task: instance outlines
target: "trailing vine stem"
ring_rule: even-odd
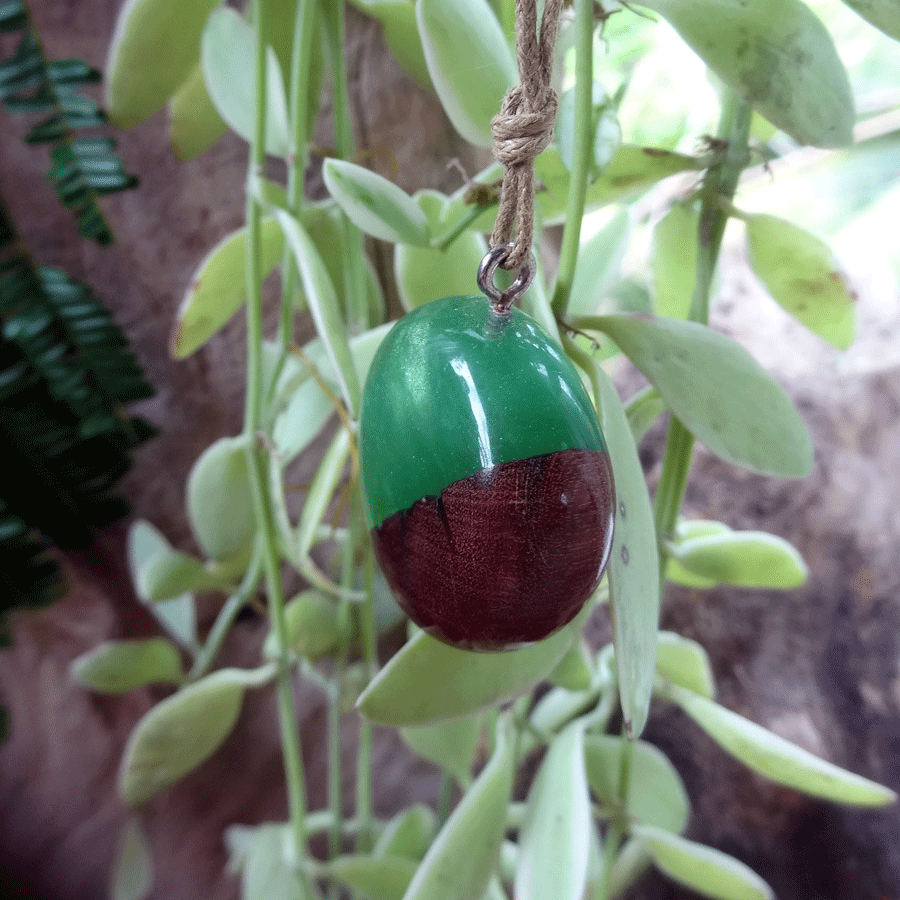
[[[703,324],[708,324],[711,286],[731,205],[741,174],[747,163],[751,114],[751,108],[730,91],[726,89],[717,137],[727,142],[724,157],[707,170],[700,192],[701,201],[696,276],[689,320]],[[665,581],[669,555],[665,548],[677,521],[685,493],[694,440],[693,436],[678,419],[672,416],[669,424],[661,473],[654,504],[654,515],[660,561],[661,587]]]
[[[575,276],[590,168],[592,139],[591,133],[593,78],[594,0],[575,0],[575,86],[574,90],[575,122],[573,141],[573,154],[566,217],[555,284],[552,293],[551,307],[558,320],[564,318]]]
[[[265,155],[266,93],[266,49],[264,33],[265,2],[253,0],[252,7],[255,30],[255,118],[249,158],[246,201],[247,375],[244,428],[249,478],[253,494],[255,514],[260,530],[269,609],[277,648],[276,669],[276,690],[283,757],[289,799],[291,839],[299,873],[303,871],[302,862],[307,857],[306,793],[301,748],[294,707],[280,562],[277,531],[266,479],[266,461],[256,436],[262,422],[263,404],[262,318],[261,209],[251,190],[252,181],[261,173]]]

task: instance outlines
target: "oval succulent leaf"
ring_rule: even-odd
[[[515,874],[514,889],[516,900],[543,900],[551,897],[557,900],[582,900],[587,885],[589,849],[592,824],[588,786],[584,756],[584,724],[576,720],[568,725],[550,744],[528,797],[525,820],[520,831],[520,850]]]
[[[230,733],[239,715],[245,690],[250,685],[251,673],[235,669],[222,669],[184,688],[153,707],[138,723],[130,736],[123,755],[119,777],[119,794],[128,806],[139,805],[186,774],[210,756]]]
[[[145,900],[152,888],[154,880],[153,863],[151,852],[137,817],[129,817],[124,826],[120,840],[110,882],[109,896],[110,900]]]
[[[674,544],[672,552],[683,569],[703,580],[711,587],[720,584],[745,587],[788,589],[802,585],[808,577],[808,569],[801,555],[789,542],[775,535],[759,531],[731,531],[724,534],[697,537]]]
[[[840,349],[847,349],[854,339],[856,330],[855,293],[849,288],[846,277],[829,246],[823,241],[792,223],[770,215],[745,215],[750,266],[776,302],[813,332]]]
[[[225,325],[242,306],[246,295],[245,261],[246,255],[246,228],[240,228],[218,242],[201,261],[193,275],[178,312],[170,346],[174,358],[182,359],[194,353]],[[267,276],[281,261],[284,245],[282,233],[276,222],[270,218],[264,218],[261,225],[261,270]]]
[[[403,739],[416,754],[445,769],[462,785],[469,783],[473,757],[480,737],[482,721],[481,716],[477,715],[432,724],[403,728],[400,732]]]
[[[681,833],[686,826],[690,812],[690,803],[684,786],[675,768],[664,754],[654,746],[641,740],[633,742],[630,775],[626,792],[627,804],[625,812],[629,819],[642,824],[652,825],[673,833]],[[610,735],[591,735],[586,738],[584,747],[587,776],[592,791],[603,804],[611,809],[620,808],[619,789],[623,738]]]
[[[336,857],[327,864],[326,870],[331,877],[352,889],[359,892],[371,900],[402,900],[418,867],[417,861],[405,857],[388,855],[349,854]]]
[[[113,694],[123,693],[151,683],[178,683],[184,677],[180,654],[175,646],[163,637],[143,640],[108,641],[100,644],[92,650],[76,658],[71,665],[70,674],[85,686],[97,692]]]
[[[372,853],[377,856],[398,856],[419,861],[425,855],[435,836],[438,825],[436,817],[430,808],[421,804],[416,804],[399,813],[389,821],[379,836]]]
[[[788,477],[805,477],[812,469],[813,445],[805,424],[787,394],[744,349],[728,338],[700,324],[644,314],[585,317],[575,324],[607,333],[655,387],[674,413],[710,450],[725,460],[757,472]]]
[[[861,806],[880,806],[895,802],[898,796],[888,788],[850,772],[822,759],[724,707],[681,687],[670,685],[664,689],[664,696],[676,704],[729,753],[758,773],[795,790],[832,801]]]
[[[255,517],[245,449],[246,441],[241,437],[219,439],[209,446],[196,461],[189,475],[187,487],[188,514],[192,528],[205,553],[215,559],[226,559],[239,551],[253,536],[255,529]]]
[[[626,727],[631,737],[638,737],[646,723],[654,680],[660,599],[657,545],[652,511],[642,469],[626,414],[615,388],[602,369],[598,365],[601,419],[613,466],[616,490],[616,521],[608,574],[620,697]]]
[[[774,900],[775,896],[770,887],[754,872],[744,864],[730,856],[708,847],[651,826],[641,825],[632,827],[631,832],[649,852],[656,866],[669,877],[708,897],[718,900]]]
[[[896,0],[842,0],[863,18],[889,36],[900,42],[900,2]]]
[[[653,233],[652,268],[653,272],[653,310],[659,315],[682,319],[687,319],[690,309],[694,290],[699,236],[699,211],[692,206],[677,204],[657,223]]]
[[[817,16],[801,0],[755,0],[751,4],[738,0],[645,0],[645,5],[663,15],[674,27],[685,41],[734,92],[774,124],[802,143],[823,147],[836,147],[851,144],[855,116],[852,93],[848,78],[829,33]]]
[[[506,726],[498,728],[495,750],[490,760],[448,819],[422,861],[402,900],[471,900],[482,895],[486,890],[496,863],[506,824],[506,812],[512,789],[516,757],[515,749]]]
[[[169,104],[169,135],[174,154],[181,161],[190,160],[200,155],[224,135],[228,127],[217,111],[209,96],[199,62],[194,67],[188,77],[172,97]]]
[[[658,637],[657,660],[657,672],[662,678],[710,699],[715,696],[715,683],[708,654],[699,643],[672,632],[660,631]]]
[[[432,82],[448,118],[462,137],[476,146],[490,147],[492,143],[490,123],[499,108],[504,95],[518,80],[516,65],[499,23],[487,0],[416,0],[416,17],[426,62]]]
[[[253,28],[241,14],[228,7],[220,7],[208,18],[201,42],[201,59],[203,75],[209,95],[219,114],[229,127],[248,142],[252,139],[255,126],[255,41]],[[271,47],[266,47],[266,118],[265,151],[270,154],[285,157],[291,152],[291,143],[287,102],[283,77],[277,57]]]
[[[422,211],[413,199],[399,187],[376,173],[359,165],[337,159],[328,159],[323,166],[323,175],[328,190],[353,223],[367,234],[388,242],[427,246],[429,241],[428,224]]]
[[[386,44],[396,60],[411,79],[424,88],[434,90],[424,54],[416,20],[415,5],[407,0],[352,0],[354,5],[381,23]]]
[[[396,726],[416,725],[464,716],[495,704],[532,687],[548,675],[563,657],[582,628],[591,609],[588,605],[568,626],[541,642],[519,650],[497,653],[473,653],[444,644],[419,631],[376,676],[360,697],[357,705],[363,715],[381,724]]]
[[[219,4],[221,0],[196,0],[192,2],[172,2],[168,0],[127,0],[119,10],[105,68],[106,108],[112,122],[121,128],[131,128],[145,120],[162,107],[187,79],[199,59],[201,34],[209,15]]]

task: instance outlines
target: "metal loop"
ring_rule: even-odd
[[[498,290],[494,283],[494,275],[496,270],[503,262],[514,247],[514,243],[504,243],[493,247],[483,258],[478,268],[477,279],[478,286],[487,296],[495,313],[508,316],[511,307],[527,290],[533,280],[536,267],[532,253],[519,268],[519,274],[513,284],[504,291]]]

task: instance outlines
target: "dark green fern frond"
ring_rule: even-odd
[[[30,19],[24,0],[0,0],[0,31],[25,30],[14,55],[0,64],[0,98],[10,111],[23,114],[50,113],[30,130],[24,139],[31,144],[46,143],[52,145],[48,179],[53,183],[60,201],[75,214],[81,235],[107,245],[113,240],[112,232],[97,203],[98,196],[134,187],[138,180],[125,172],[121,161],[114,153],[114,141],[102,137],[78,138],[76,132],[105,124],[105,115],[93,100],[79,92],[80,87],[99,81],[101,73],[78,60],[50,61],[46,59],[39,37]]]
[[[104,433],[85,438],[81,433],[80,423],[69,407],[51,397],[46,383],[29,365],[16,345],[0,338],[0,445],[3,449],[4,464],[0,471],[0,494],[11,512],[39,529],[63,547],[83,547],[89,544],[96,529],[119,518],[127,512],[125,502],[111,494],[115,484],[128,467],[129,460],[118,437]]]
[[[87,285],[75,281],[59,269],[35,265],[24,252],[17,253],[16,235],[9,219],[0,203],[0,260],[5,246],[15,254],[0,264],[0,321],[3,337],[16,346],[32,369],[46,381],[48,392],[55,400],[67,406],[78,424],[78,434],[82,439],[105,433],[125,450],[148,436],[148,428],[125,414],[123,404],[151,397],[154,391],[144,378],[122,332],[116,327],[104,306],[95,299]]]
[[[6,635],[2,619],[5,613],[14,606],[40,606],[58,597],[62,591],[60,567],[52,555],[51,547],[46,538],[30,529],[22,519],[12,514],[0,497],[0,646],[5,642]]]

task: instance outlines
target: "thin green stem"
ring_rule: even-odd
[[[307,839],[305,823],[306,797],[301,748],[293,700],[277,530],[267,486],[267,462],[256,438],[262,419],[263,394],[261,268],[261,211],[249,188],[250,182],[263,168],[266,117],[266,48],[264,40],[265,3],[255,0],[252,5],[256,36],[255,57],[255,116],[248,171],[246,265],[247,281],[247,382],[244,429],[248,467],[260,536],[270,615],[276,639],[277,657],[276,691],[283,756],[288,791],[292,840],[298,865],[307,855]]]
[[[343,0],[322,0],[323,17],[331,66],[333,87],[333,121],[335,152],[340,159],[351,160],[356,153],[350,109],[349,93],[344,50],[345,13]],[[344,218],[345,239],[348,256],[344,274],[347,311],[351,323],[365,327],[369,322],[366,308],[365,269],[363,255],[363,238],[360,230]]]
[[[748,147],[751,109],[729,90],[723,103],[718,135],[726,147],[724,157],[707,171],[701,191],[698,251],[695,284],[689,319],[704,324],[708,323],[712,283],[731,206],[741,173],[748,162]],[[686,488],[694,441],[693,436],[674,415],[670,421],[661,473],[654,504],[654,517],[659,548],[661,585],[664,581],[669,558],[665,548],[677,521]]]
[[[592,116],[593,68],[594,0],[575,0],[575,93],[574,97],[575,121],[572,162],[566,219],[562,240],[559,263],[551,305],[557,319],[564,319],[573,284],[580,243],[581,229],[590,170],[592,139],[591,128]]]
[[[373,733],[371,722],[361,716],[359,730],[359,741],[357,767],[357,816],[361,824],[357,842],[357,852],[368,852],[374,843],[372,800],[373,773],[372,768]],[[370,544],[362,540],[365,556],[363,565],[366,599],[359,609],[359,619],[363,656],[367,677],[370,682],[378,670],[377,647],[377,635],[374,625],[374,557]],[[350,513],[358,535],[362,529],[362,512],[358,493]]]
[[[497,204],[492,204],[476,204],[460,219],[443,233],[432,240],[431,245],[434,249],[445,251],[485,212]]]
[[[235,592],[228,597],[218,614],[204,644],[195,660],[188,676],[188,681],[194,681],[203,676],[211,667],[234,620],[257,589],[262,575],[262,553],[261,542],[257,540],[250,563],[244,578]]]
[[[308,151],[309,93],[311,70],[312,42],[315,31],[317,7],[317,0],[298,0],[295,17],[289,85],[289,107],[292,118],[292,153],[288,161],[287,201],[289,210],[296,216],[303,208],[304,176],[308,163]],[[297,286],[298,274],[293,253],[286,247],[282,266],[283,278],[278,337],[283,354],[291,343],[294,315],[294,296]]]
[[[451,811],[453,791],[453,778],[446,770],[442,770],[441,775],[437,813],[438,823],[439,827],[443,827],[449,817]]]

